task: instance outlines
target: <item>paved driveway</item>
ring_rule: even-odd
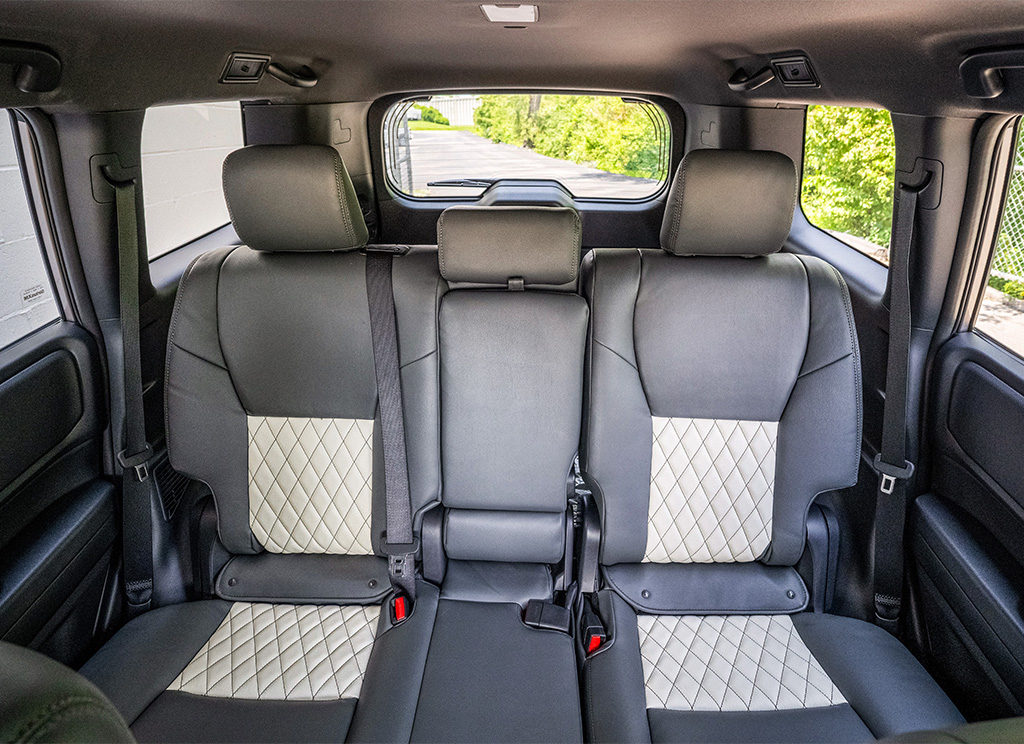
[[[411,131],[413,193],[422,196],[463,196],[479,194],[481,190],[450,187],[427,187],[427,182],[457,178],[555,178],[577,197],[643,198],[657,189],[657,181],[620,175],[541,155],[528,149],[492,142],[469,131]]]

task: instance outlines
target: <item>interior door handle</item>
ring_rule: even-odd
[[[960,72],[965,90],[969,96],[976,98],[995,98],[1004,92],[1005,82],[1000,70],[1024,68],[1024,47],[1009,48],[980,52],[968,55],[960,64]]]
[[[60,82],[62,66],[58,57],[49,49],[29,44],[13,42],[0,42],[0,63],[14,65],[13,83],[18,90],[29,93],[42,93],[54,90]]]

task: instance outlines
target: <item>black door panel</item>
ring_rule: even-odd
[[[104,586],[111,580],[117,527],[115,489],[102,475],[102,444],[105,421],[104,389],[100,381],[97,348],[89,335],[73,323],[61,322],[47,327],[0,351],[0,542],[0,639],[36,647],[69,664],[79,661],[93,644]]]
[[[974,332],[955,335],[936,355],[929,417],[933,492],[917,499],[912,514],[912,550],[921,618],[936,673],[969,719],[1024,714],[1024,561],[1020,548],[1024,540],[1024,361]]]

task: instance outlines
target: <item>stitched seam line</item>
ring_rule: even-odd
[[[670,237],[671,250],[674,254],[677,243],[681,218],[683,199],[688,162],[685,157],[680,165],[677,177],[679,184],[678,193],[673,218],[673,225]]]
[[[342,168],[342,163],[340,155],[332,147],[331,151],[334,157],[334,165],[336,185],[336,193],[342,217],[350,243],[352,244],[356,243],[354,231],[347,204],[344,198]]]
[[[440,268],[440,272],[443,278],[446,280],[448,279],[446,272],[445,257],[445,251],[443,235],[443,229],[444,213],[443,211],[438,221],[438,248]]]
[[[570,256],[570,263],[569,270],[570,282],[576,281],[578,274],[580,261],[581,239],[581,221],[578,212],[573,211],[574,226],[573,229],[573,250]]]

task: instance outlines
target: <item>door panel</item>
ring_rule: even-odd
[[[1024,539],[1024,361],[974,332],[960,333],[942,347],[936,357],[929,426],[933,450],[932,492],[917,499],[912,510],[911,543],[921,616],[935,670],[947,690],[970,719],[1024,714],[1024,565],[1020,549]]]
[[[90,336],[73,323],[57,322],[0,351],[0,543],[0,639],[38,648],[71,665],[83,659],[93,645],[105,585],[112,580],[114,546],[117,533],[115,489],[101,474],[101,444],[106,415],[96,347]]]

